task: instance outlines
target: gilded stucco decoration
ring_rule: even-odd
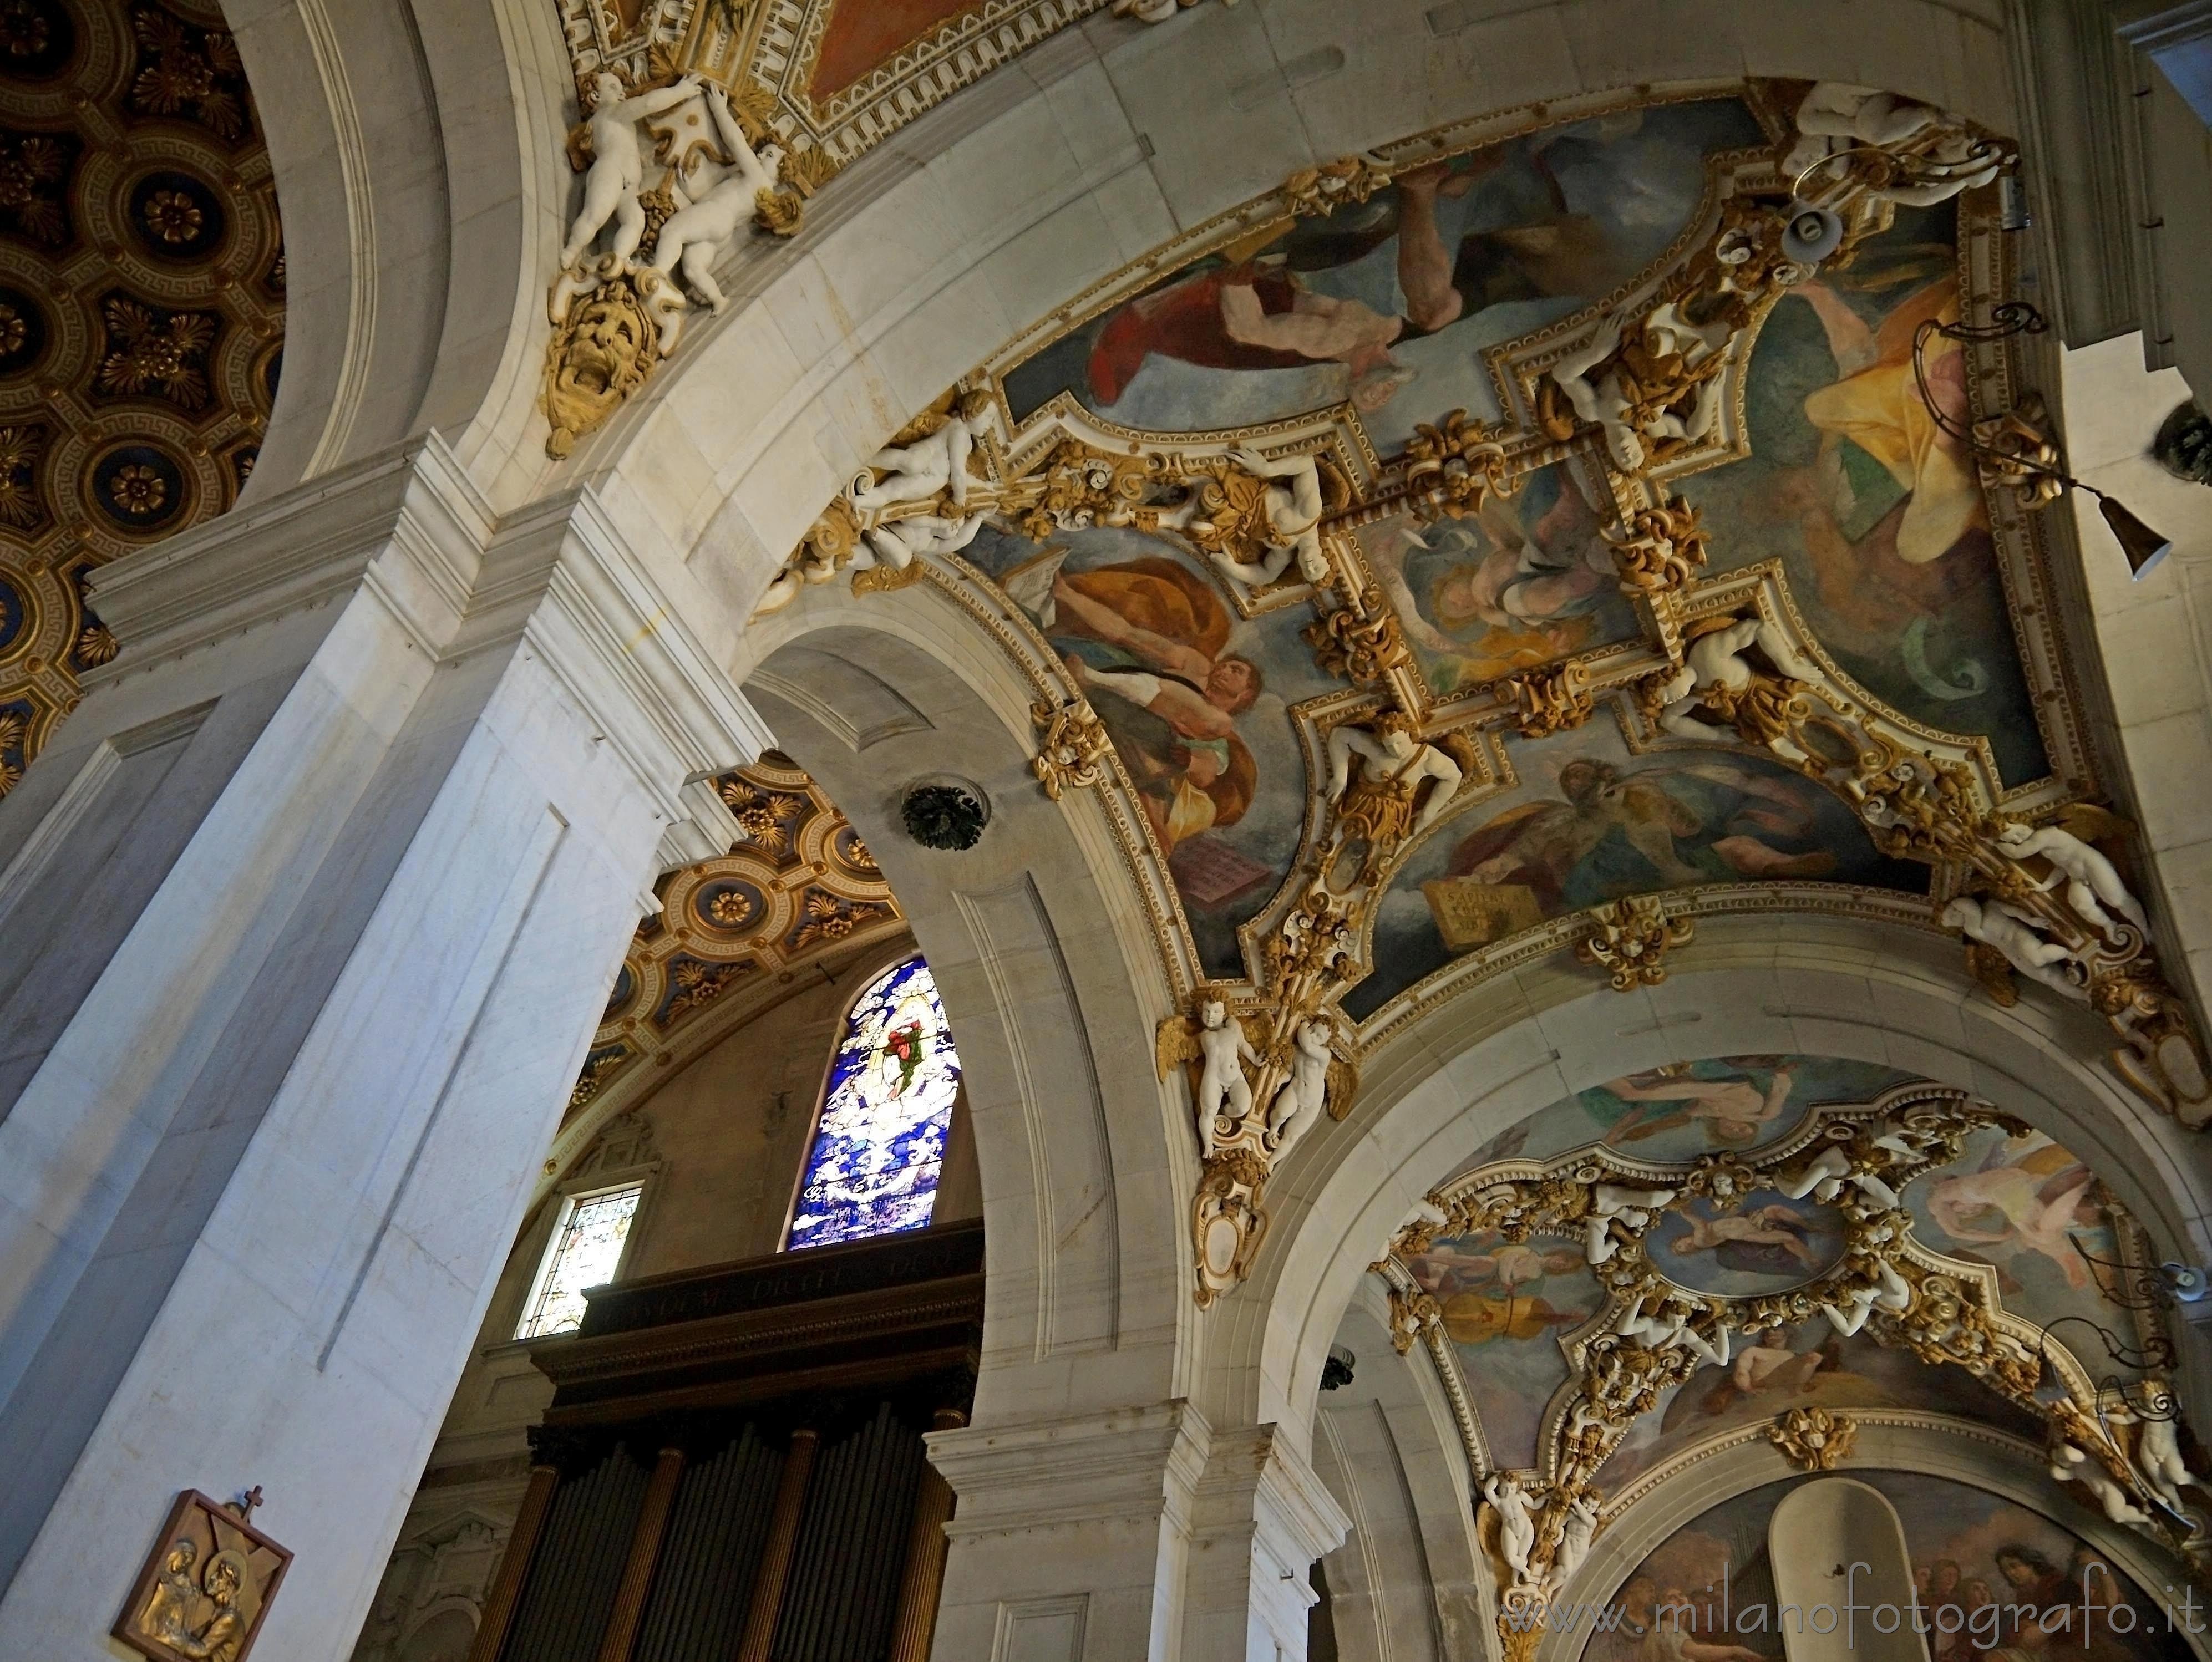
[[[716,781],[743,834],[728,853],[670,873],[659,886],[661,910],[639,926],[571,1096],[569,1113],[581,1110],[622,1075],[665,1051],[668,1042],[687,1022],[732,991],[789,980],[823,956],[901,935],[908,926],[872,856],[842,815],[807,775],[775,752]]]
[[[1187,1076],[1201,1174],[1190,1221],[1202,1305],[1242,1278],[1267,1228],[1266,1181],[1332,1095],[1322,1053],[1348,1065],[1457,991],[1539,954],[1569,950],[1624,992],[1656,984],[1693,944],[1698,917],[1789,906],[1952,932],[1975,980],[2004,1000],[2026,980],[2104,1018],[2115,1077],[2192,1126],[2212,1113],[2195,1018],[2158,969],[2128,826],[2103,807],[2056,625],[2038,497],[2014,462],[2050,450],[2008,344],[1985,324],[2019,281],[1996,203],[2012,148],[1932,106],[1826,83],[1749,82],[1506,112],[1310,169],[1092,288],[1018,338],[894,437],[824,511],[763,603],[768,611],[848,573],[857,596],[929,583],[990,632],[1030,678],[1046,786],[1090,779],[1149,907],[1173,999],[1159,1037],[1162,1079]],[[1996,454],[1978,458],[1952,435],[1971,420]]]
[[[2072,1155],[1991,1105],[1924,1081],[1856,1093],[1869,1100],[1792,1104],[1791,1091],[1876,1085],[1889,1071],[1808,1058],[1731,1058],[1627,1077],[1545,1111],[1464,1170],[1434,1190],[1379,1263],[1401,1351],[1424,1346],[1453,1404],[1485,1508],[1480,1530],[1498,1575],[1500,1641],[1528,1642],[1601,1531],[1735,1424],[1758,1430],[1797,1468],[1825,1471],[1850,1460],[1859,1427],[1844,1405],[1895,1406],[1872,1392],[1874,1355],[1918,1375],[1936,1424],[1982,1421],[2043,1443],[2050,1476],[2095,1510],[2180,1556],[2199,1577],[2212,1562],[2212,1484],[2181,1453],[2177,1404],[2157,1368],[2172,1352],[2159,1312],[2112,1283],[2141,1281],[2143,1242],[2133,1222]],[[1604,1125],[1599,1141],[1541,1152]],[[2088,1242],[2118,1256],[2100,1271]]]
[[[550,426],[547,452],[558,459],[617,410],[675,349],[689,312],[725,306],[714,268],[734,246],[757,233],[787,238],[799,230],[807,198],[835,173],[943,99],[1056,31],[1109,5],[1109,0],[557,0],[580,117],[567,140],[567,155],[585,186],[547,302],[552,326],[541,397]],[[1155,24],[1177,13],[1179,0],[1110,0],[1113,15]]]
[[[82,676],[115,658],[117,644],[87,603],[87,577],[104,562],[228,509],[250,476],[272,403],[282,360],[286,267],[270,167],[241,65],[218,5],[183,0],[94,6],[63,0],[14,0],[0,37],[0,77],[9,113],[0,136],[0,793],[10,788],[78,697]]]

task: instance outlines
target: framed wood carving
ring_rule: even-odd
[[[221,1502],[198,1490],[182,1492],[155,1542],[112,1630],[113,1636],[154,1662],[244,1662],[293,1555],[250,1524],[251,1511],[260,1497],[257,1488],[239,1505]]]

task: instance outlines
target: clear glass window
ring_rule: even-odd
[[[612,1281],[642,1192],[642,1182],[567,1199],[516,1337],[526,1339],[573,1331],[579,1326],[586,1310],[585,1290]]]
[[[893,967],[865,987],[852,1007],[833,1065],[787,1244],[795,1249],[920,1228],[930,1222],[960,1074],[958,1061],[931,973],[919,956]]]

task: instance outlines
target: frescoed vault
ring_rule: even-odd
[[[1179,1013],[1159,1029],[1161,1076],[1187,1065],[1205,1171],[1190,1220],[1201,1305],[1248,1273],[1267,1229],[1266,1178],[1322,1117],[1345,1114],[1360,1059],[1441,1003],[1535,956],[1568,949],[1624,989],[1655,984],[1702,916],[1793,907],[1954,931],[1973,974],[2002,1003],[2025,977],[2107,1018],[2114,1072],[2161,1108],[2197,1123],[2211,1105],[2199,1043],[2153,961],[2125,823],[2102,807],[2057,638],[2034,509],[2050,493],[1986,457],[2031,453],[2034,412],[2001,324],[2019,278],[1995,201],[2010,149],[1935,110],[1891,103],[1879,141],[1859,135],[1865,89],[1757,81],[1468,122],[1293,176],[1279,191],[1199,227],[1043,320],[908,425],[829,507],[763,604],[768,612],[845,572],[861,597],[931,583],[993,635],[1030,682],[1044,789],[1098,788],[1138,883]]]

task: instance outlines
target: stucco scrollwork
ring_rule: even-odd
[[[1499,1638],[1510,1649],[1543,1624],[1547,1605],[1607,1517],[1596,1481],[1635,1423],[1702,1366],[1728,1367],[1734,1338],[1824,1319],[1841,1337],[1863,1334],[1929,1364],[1960,1368],[2046,1427],[2050,1476],[2076,1489],[2114,1522],[2135,1529],[2201,1567],[2212,1550],[2211,1484],[2181,1456],[2172,1393],[2155,1374],[2130,1386],[2096,1382],[2056,1333],[2006,1309],[1988,1266],[1947,1259],[1919,1242],[1899,1195],[1912,1180],[1959,1162],[1970,1137],[1988,1128],[2020,1137],[2027,1127],[1997,1109],[1942,1088],[1917,1086],[1865,1106],[1824,1107],[1795,1134],[1757,1153],[1721,1152],[1666,1168],[1636,1166],[1602,1143],[1538,1162],[1510,1159],[1476,1168],[1428,1197],[1444,1221],[1418,1218],[1401,1229],[1378,1269],[1389,1286],[1394,1342],[1426,1344],[1449,1383],[1456,1380],[1441,1309],[1407,1266],[1443,1236],[1492,1233],[1511,1243],[1550,1237],[1578,1243],[1605,1295],[1600,1309],[1562,1341],[1573,1372],[1543,1419],[1533,1469],[1487,1471],[1482,1445],[1468,1434],[1485,1505],[1482,1529],[1499,1573]],[[1672,1242],[1765,1239],[1772,1226],[1761,1192],[1812,1198],[1834,1210],[1841,1245],[1829,1259],[1805,1261],[1803,1283],[1779,1292],[1723,1295],[1680,1284],[1654,1251],[1662,1238]],[[1805,1470],[1827,1470],[1850,1457],[1856,1428],[1849,1416],[1800,1406],[1778,1416],[1766,1435],[1784,1456]]]
[[[1639,986],[1656,986],[1666,978],[1665,955],[1673,948],[1688,944],[1695,937],[1695,920],[1686,917],[1669,917],[1660,896],[1631,896],[1589,909],[1594,931],[1576,944],[1577,960],[1607,970],[1613,990],[1628,992]]]

